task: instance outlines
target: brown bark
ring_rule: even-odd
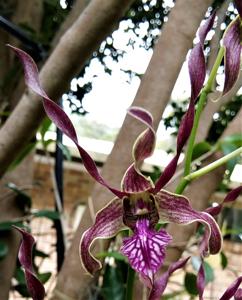
[[[169,15],[169,19],[163,30],[155,49],[151,60],[147,70],[143,77],[133,105],[141,106],[147,109],[153,114],[155,127],[157,128],[164,109],[169,101],[171,92],[187,53],[192,44],[192,40],[208,6],[213,1],[199,1],[195,2],[191,0],[179,0]],[[78,263],[79,259],[78,248],[81,235],[85,229],[93,223],[88,208],[85,211],[72,244],[66,255],[66,259],[62,269],[59,274],[56,288],[52,299],[61,299],[65,297],[72,299],[86,299],[86,296],[89,291],[87,287],[93,280],[85,274]],[[126,169],[131,162],[131,151],[134,140],[140,132],[141,128],[140,124],[127,116],[118,136],[114,147],[103,168],[102,173],[106,180],[113,186],[119,186],[122,177]],[[102,207],[112,198],[112,195],[101,187],[96,185],[92,194],[93,203],[95,211],[99,210]]]
[[[221,181],[224,173],[224,168],[222,167],[210,173],[209,173],[193,182],[191,184],[184,194],[190,199],[192,207],[198,210],[202,210],[208,206],[208,202],[210,197],[214,192]],[[173,237],[173,243],[182,243],[186,245],[191,236],[194,232],[195,228],[195,225],[184,226],[180,226],[175,224],[168,224],[167,230]],[[242,108],[240,111],[230,124],[228,126],[224,132],[221,138],[233,134],[242,133]],[[166,255],[166,265],[179,259],[185,247],[186,246],[181,247],[169,248]],[[215,153],[217,154],[209,159],[213,161],[222,155],[221,153]]]
[[[106,1],[94,0],[88,6],[83,13],[67,32],[63,36],[55,49],[43,67],[40,73],[42,84],[47,93],[52,99],[57,100],[66,90],[68,84],[71,80],[83,66],[86,60],[98,46],[101,41],[106,37],[117,23],[118,19],[121,17],[132,2],[132,0],[119,1],[111,0]],[[0,175],[4,173],[11,162],[36,131],[44,115],[41,100],[37,97],[27,91],[22,97],[19,103],[14,111],[1,129],[0,134],[0,162],[1,166]]]

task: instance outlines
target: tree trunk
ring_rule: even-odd
[[[48,95],[54,100],[58,100],[61,95],[65,92],[70,81],[81,69],[86,61],[104,38],[108,35],[117,23],[119,19],[127,9],[133,0],[118,1],[114,0],[93,0],[86,8],[81,15],[68,31],[64,35],[53,52],[44,65],[40,73],[41,82]],[[33,136],[44,116],[43,108],[40,99],[28,90],[22,97],[19,103],[14,111],[1,129],[0,134],[0,163],[1,165],[0,176],[3,175],[9,165],[19,152]]]
[[[205,1],[179,0],[171,12],[167,23],[164,27],[161,35],[156,46],[151,60],[147,70],[143,77],[133,105],[144,107],[153,114],[155,127],[157,128],[163,112],[170,98],[170,95],[186,55],[189,49],[192,45],[193,38],[207,8],[212,1]],[[89,291],[87,287],[91,284],[92,278],[84,273],[79,263],[79,256],[78,251],[80,238],[85,229],[93,224],[88,208],[86,208],[71,246],[67,253],[61,272],[59,274],[56,288],[52,299],[62,299],[62,296],[72,299],[87,299],[87,295]],[[122,177],[125,171],[131,162],[131,151],[133,143],[135,139],[141,131],[141,125],[130,117],[126,117],[112,151],[103,168],[102,173],[106,180],[113,186],[119,186]],[[94,210],[96,211],[103,207],[112,197],[111,193],[96,185],[92,194]]]

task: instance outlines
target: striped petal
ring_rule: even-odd
[[[123,245],[121,249],[121,252],[128,257],[129,262],[132,268],[139,273],[142,277],[149,278],[150,282],[153,283],[154,275],[163,263],[165,256],[165,249],[167,245],[172,239],[170,235],[164,230],[157,232],[151,227],[148,219],[143,218],[136,222],[136,227],[134,233],[131,237],[127,238],[123,241]]]
[[[204,212],[200,212],[193,209],[190,205],[189,201],[186,197],[170,193],[162,189],[155,197],[156,201],[158,205],[159,216],[162,221],[171,222],[179,224],[189,224],[195,222],[202,223],[205,227],[205,232],[202,241],[200,245],[200,250],[203,256],[207,256],[209,253],[214,254],[218,253],[220,251],[222,244],[222,239],[220,230],[217,224],[213,218],[208,213]]]
[[[143,192],[149,190],[153,188],[153,183],[151,179],[146,177],[143,175],[141,173],[136,167],[135,164],[132,164],[127,170],[125,173],[121,182],[121,189],[126,193],[136,193]]]
[[[172,274],[174,272],[179,269],[183,268],[186,264],[188,260],[191,257],[188,257],[188,258],[180,260],[174,263],[172,263],[168,270],[161,276],[155,278],[154,284],[153,285],[148,299],[151,300],[160,300],[163,293],[164,292],[168,282],[169,278]]]
[[[129,114],[140,121],[149,128],[142,132],[136,140],[136,141],[133,147],[133,157],[136,164],[139,165],[145,159],[151,156],[154,150],[156,140],[156,136],[155,132],[153,128],[153,119],[150,113],[144,109],[140,107],[130,107],[128,110],[128,114]]]
[[[226,94],[233,86],[237,80],[239,75],[240,69],[240,59],[242,46],[241,45],[241,33],[242,35],[241,26],[241,20],[239,15],[233,22],[231,22],[224,34],[223,43],[223,44],[225,48],[225,81],[224,85],[223,94]]]
[[[44,287],[40,281],[38,279],[33,269],[32,258],[32,252],[35,241],[32,235],[27,232],[21,228],[14,226],[13,227],[21,233],[22,237],[22,239],[18,254],[19,261],[24,270],[27,287],[29,293],[33,299],[34,300],[43,300],[45,296],[45,291]]]
[[[95,163],[88,153],[78,144],[78,140],[76,132],[74,127],[71,121],[62,108],[50,99],[42,88],[40,83],[38,70],[36,65],[32,58],[25,52],[17,48],[10,46],[10,47],[17,55],[20,59],[24,68],[25,78],[26,83],[32,90],[43,98],[43,105],[47,115],[54,122],[57,127],[73,141],[77,147],[86,169],[93,178],[98,182],[109,189],[110,191],[118,197],[121,198],[126,195],[126,194],[114,188],[110,187],[102,177],[99,172]]]
[[[205,287],[206,282],[205,277],[205,272],[203,262],[203,261],[202,259],[200,267],[198,271],[197,281],[196,283],[198,291],[199,296],[199,300],[203,300],[203,295]]]
[[[96,271],[100,269],[102,266],[99,260],[94,257],[91,252],[91,248],[95,240],[100,239],[108,239],[115,236],[119,231],[125,227],[123,223],[123,209],[122,202],[119,198],[115,198],[105,207],[97,213],[94,224],[86,231],[84,233],[81,239],[80,246],[79,250],[81,259],[83,266],[86,270],[88,272],[93,275]]]

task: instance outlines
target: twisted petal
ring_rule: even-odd
[[[131,107],[128,109],[128,113],[132,116],[140,121],[148,127],[145,131],[142,132],[136,140],[136,141],[133,147],[133,153],[134,161],[138,164],[144,160],[145,159],[151,156],[154,150],[156,139],[155,130],[154,132],[153,125],[153,119],[150,113],[144,109],[140,107]]]
[[[223,40],[223,44],[225,48],[225,81],[224,85],[223,94],[225,94],[232,88],[236,81],[239,75],[240,70],[240,66],[241,44],[241,20],[239,16],[229,25],[229,26],[225,32]]]
[[[32,262],[32,252],[33,246],[35,243],[35,241],[31,234],[20,228],[15,226],[12,226],[21,233],[22,237],[22,241],[19,249],[18,256],[21,265],[24,269],[25,273],[26,282],[29,293],[33,299],[34,300],[43,300],[45,296],[45,291],[44,287],[40,281],[39,281],[34,272]]]
[[[214,216],[218,215],[221,211],[225,203],[227,203],[235,201],[242,191],[242,186],[240,186],[230,191],[226,196],[222,203],[214,207],[208,207],[210,208],[206,209],[206,212],[213,216]]]
[[[236,292],[234,296],[234,299],[237,300],[241,300],[242,298],[242,288],[239,288]]]
[[[231,299],[235,294],[236,296],[236,292],[237,292],[240,285],[242,281],[242,276],[239,277],[230,285],[222,296],[219,300],[227,300]],[[241,300],[241,298],[238,298],[236,299]],[[239,297],[238,296],[240,292],[237,295],[237,297]]]
[[[176,270],[184,267],[190,257],[188,257],[188,258],[180,260],[174,263],[172,263],[168,270],[162,276],[155,278],[154,284],[151,291],[149,296],[149,300],[160,300],[163,293],[167,285],[169,277],[173,274],[172,273],[176,271]]]
[[[136,167],[135,164],[132,164],[127,170],[125,173],[121,182],[121,190],[127,193],[134,193],[143,192],[151,189],[152,187],[153,189],[153,183],[151,179],[146,177],[143,175],[141,173]]]
[[[78,149],[84,165],[89,173],[95,180],[101,184],[106,187],[118,197],[121,198],[127,194],[120,191],[109,186],[100,174],[97,168],[95,163],[86,151],[79,145],[75,129],[71,121],[64,111],[54,102],[49,98],[41,86],[39,78],[38,70],[36,65],[32,58],[25,52],[17,48],[10,46],[13,51],[17,54],[20,59],[22,63],[24,68],[25,78],[26,83],[32,90],[43,98],[43,103],[45,111],[48,116],[63,133],[65,134],[74,142]]]
[[[94,224],[86,231],[84,233],[81,240],[79,249],[80,253],[81,260],[84,268],[92,275],[101,268],[101,264],[91,253],[91,247],[93,243],[96,239],[107,239],[115,236],[121,229],[125,227],[123,223],[123,211],[122,202],[119,198],[115,198],[105,207],[97,213]]]
[[[121,249],[122,253],[128,257],[131,267],[138,272],[141,276],[149,279],[153,284],[154,275],[163,263],[165,256],[165,248],[172,239],[170,235],[163,230],[157,232],[152,228],[150,226],[149,220],[145,219],[141,219],[136,222],[136,228],[132,237],[127,238],[123,241],[123,245]]]
[[[161,190],[169,181],[175,173],[177,165],[181,152],[191,133],[193,125],[195,109],[195,101],[199,94],[202,88],[205,79],[206,71],[205,59],[203,51],[203,45],[207,34],[212,27],[214,22],[215,14],[214,12],[201,28],[199,31],[199,37],[200,41],[192,50],[189,59],[188,65],[191,84],[191,97],[188,109],[181,121],[178,132],[177,141],[177,147],[175,156],[164,170],[157,182],[156,181],[155,188],[151,191],[155,194]]]
[[[210,253],[215,254],[219,252],[221,248],[222,243],[222,239],[220,230],[217,224],[213,218],[208,213],[204,212],[200,212],[193,209],[190,205],[189,201],[186,197],[170,193],[162,189],[156,196],[156,201],[158,205],[159,214],[161,220],[181,224],[189,224],[195,222],[202,223],[205,227],[205,232],[203,236],[203,239],[200,245],[200,249],[203,255],[206,256]]]

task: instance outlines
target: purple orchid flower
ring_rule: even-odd
[[[140,134],[133,147],[133,156],[134,162],[127,170],[122,181],[120,190],[112,187],[103,179],[91,157],[79,144],[75,129],[69,118],[61,108],[47,96],[40,83],[37,67],[31,57],[23,51],[14,47],[10,46],[19,57],[24,67],[26,83],[31,89],[42,97],[44,108],[49,118],[74,142],[78,149],[84,165],[91,176],[98,182],[110,190],[116,197],[97,213],[94,224],[83,234],[80,245],[80,255],[83,266],[91,275],[101,268],[101,263],[91,254],[91,248],[95,240],[114,237],[117,233],[126,228],[130,228],[134,234],[124,240],[121,250],[123,254],[127,256],[131,267],[139,273],[142,279],[151,289],[150,299],[154,299],[163,292],[170,274],[178,268],[184,266],[183,262],[178,262],[170,267],[165,275],[159,278],[155,275],[162,265],[165,257],[165,250],[172,237],[163,229],[157,231],[156,226],[160,220],[164,222],[172,222],[185,225],[195,222],[201,222],[205,227],[205,233],[200,244],[201,255],[215,254],[219,252],[222,242],[221,234],[218,226],[214,219],[206,212],[195,211],[190,205],[189,201],[186,197],[170,193],[162,189],[174,174],[180,154],[184,145],[189,137],[193,124],[195,101],[199,94],[203,85],[205,77],[205,63],[203,49],[204,40],[213,23],[215,15],[214,13],[199,30],[199,42],[192,51],[189,60],[189,69],[192,91],[189,107],[181,122],[178,133],[176,155],[165,169],[156,183],[141,173],[140,167],[143,161],[153,153],[156,139],[152,117],[144,108],[132,107],[127,112],[148,127]],[[163,287],[158,289],[158,285]]]
[[[224,85],[223,94],[226,94],[233,86],[238,78],[240,70],[240,59],[242,46],[241,42],[242,32],[242,4],[241,0],[235,0],[234,3],[239,13],[239,14],[230,24],[226,30],[224,34],[223,41],[223,45],[225,49],[225,81]]]

